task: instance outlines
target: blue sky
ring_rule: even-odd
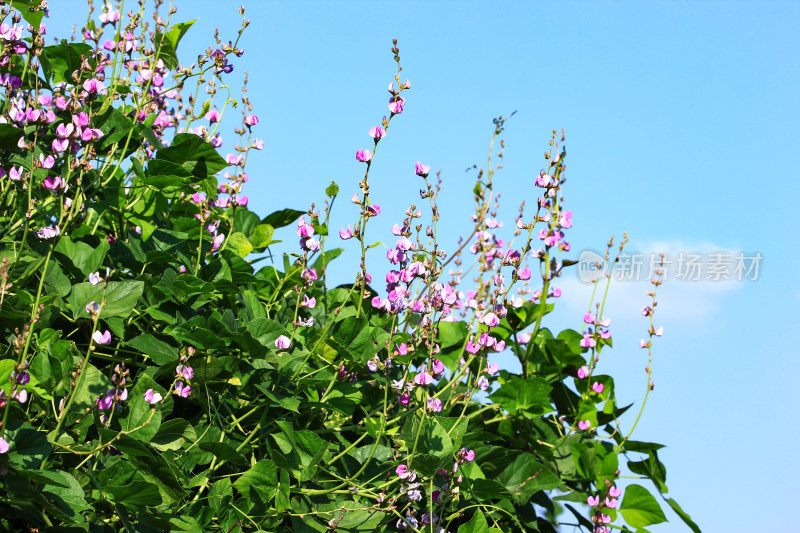
[[[248,162],[251,208],[263,215],[288,206],[305,210],[313,200],[320,206],[330,179],[340,184],[341,198],[334,209],[333,230],[357,220],[357,209],[348,202],[364,169],[354,158],[356,149],[372,147],[366,132],[387,113],[387,85],[395,73],[390,39],[398,38],[404,78],[412,80],[405,112],[394,121],[376,157],[371,175],[372,199],[384,208],[371,231],[376,239],[390,240],[389,229],[410,203],[420,204],[413,166],[417,159],[442,171],[442,241],[451,245],[468,224],[474,175],[463,171],[473,164],[484,166],[494,117],[518,111],[507,124],[504,168],[496,177],[496,188],[503,193],[501,214],[509,227],[521,199],[535,202],[534,184],[552,128],[567,130],[567,205],[575,214],[569,236],[575,256],[583,249],[602,249],[609,236],[630,232],[630,249],[638,252],[724,251],[762,254],[758,281],[668,283],[661,287],[656,323],[666,328],[655,349],[654,376],[657,385],[634,437],[669,445],[660,456],[667,467],[670,492],[706,532],[785,530],[800,470],[793,445],[799,437],[794,390],[796,365],[794,311],[800,304],[800,291],[795,274],[800,256],[790,217],[797,212],[800,108],[796,92],[800,79],[799,3],[766,1],[576,2],[275,2],[243,1],[252,22],[241,43],[246,50],[228,81],[238,89],[245,70],[250,72],[249,95],[261,120],[257,130],[266,147]],[[616,349],[602,354],[601,369],[615,376],[619,401],[640,402],[644,391],[646,355],[637,345],[647,326],[639,311],[647,302],[647,283],[620,283],[611,288],[609,308]],[[200,19],[182,43],[179,55],[189,61],[209,44],[215,26],[226,40],[238,27],[237,2],[179,1],[177,20]],[[564,301],[549,323],[550,328],[578,327],[589,301],[586,288],[572,272],[563,279]],[[52,2],[51,32],[66,36],[67,18],[83,1]],[[330,274],[340,282],[350,281],[358,261],[354,253],[342,256]],[[670,523],[650,528],[654,532],[689,531],[669,512]],[[387,269],[379,248],[370,260],[375,273]]]

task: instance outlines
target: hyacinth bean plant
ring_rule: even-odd
[[[600,353],[612,345],[602,297],[591,303],[579,329],[551,333],[544,320],[560,297],[559,278],[572,263],[567,235],[573,220],[561,197],[566,180],[564,138],[554,130],[542,169],[530,179],[531,205],[523,204],[504,241],[493,179],[502,157],[504,117],[495,120],[489,159],[474,186],[475,210],[455,250],[443,250],[437,240],[439,179],[426,164],[409,162],[408,175],[420,181],[424,208],[413,206],[394,220],[370,193],[369,173],[392,122],[402,118],[411,84],[402,78],[397,42],[391,49],[397,67],[383,119],[365,127],[369,143],[353,150],[365,170],[348,205],[354,223],[329,233],[328,222],[339,188],[331,183],[321,210],[282,209],[263,218],[248,209],[246,165],[249,151],[264,148],[255,135],[259,121],[244,89],[235,99],[229,89],[240,48],[219,38],[189,66],[180,63],[175,50],[192,23],[174,23],[175,9],[157,2],[151,19],[143,4],[100,6],[71,40],[45,38],[49,9],[41,0],[15,0],[0,7],[0,528],[5,531],[405,531],[410,532],[633,531],[668,520],[660,500],[693,531],[700,530],[667,492],[665,469],[658,456],[661,445],[631,439],[646,400],[622,421],[612,377],[602,373]],[[326,268],[343,251],[335,245],[357,247],[361,260],[348,285],[327,287]],[[661,330],[654,322],[656,276],[644,311],[647,334],[641,345],[649,355]],[[390,228],[398,240],[384,257],[367,238],[368,229]],[[299,236],[288,253],[272,255],[277,230]],[[221,120],[238,114],[237,141],[222,140]],[[519,359],[519,374],[498,367],[497,354],[506,351]],[[605,260],[611,267],[621,245],[609,242]],[[646,369],[646,393],[652,390],[652,359]],[[386,272],[385,281],[371,278],[369,270]]]

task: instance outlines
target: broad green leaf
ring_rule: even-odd
[[[104,259],[110,247],[108,240],[102,239],[97,246],[92,246],[86,243],[78,241],[74,242],[65,234],[59,241],[54,250],[62,254],[72,262],[72,264],[86,276],[98,270]]]
[[[92,285],[88,282],[78,284],[73,286],[68,302],[73,312],[73,318],[88,317],[86,305],[93,301],[100,303],[105,301],[100,314],[100,318],[114,317],[127,318],[132,311],[143,291],[145,284],[141,281],[119,281],[110,283],[104,288],[102,283],[97,285]]]
[[[259,224],[254,230],[250,240],[255,248],[264,248],[272,242],[272,238],[274,234],[274,228],[268,224]]]
[[[156,485],[145,481],[134,481],[123,486],[109,485],[104,486],[102,490],[111,496],[111,500],[128,508],[134,509],[142,507],[153,507],[162,503],[162,497]]]
[[[185,441],[194,441],[197,437],[193,426],[188,421],[178,418],[166,421],[159,427],[157,432],[150,442],[151,445],[160,451],[180,449]]]
[[[292,209],[284,209],[272,213],[262,220],[262,224],[267,224],[275,228],[280,228],[288,225],[297,220],[302,215],[306,212]]]
[[[639,528],[667,521],[666,517],[655,498],[642,486],[636,484],[632,484],[626,487],[624,496],[620,506],[620,512],[627,523],[632,527]]]
[[[534,494],[541,490],[552,490],[561,485],[561,480],[531,454],[525,453],[517,455],[513,462],[507,466],[497,478],[513,496],[516,503],[521,504],[527,503]]]
[[[38,431],[28,422],[21,423],[17,420],[9,420],[4,437],[11,447],[7,454],[9,466],[19,469],[38,469],[45,458],[49,456],[53,448],[45,434]]]
[[[202,181],[227,167],[227,162],[219,154],[216,149],[197,135],[186,133],[181,133],[176,135],[170,146],[157,151],[156,159],[171,161],[178,164],[195,177],[196,182]]]
[[[63,82],[74,83],[72,79],[72,73],[76,70],[80,70],[81,66],[81,55],[90,53],[91,47],[84,43],[70,43],[62,39],[60,44],[45,47],[40,57],[45,76],[53,83],[59,83]]]
[[[226,245],[228,248],[239,256],[243,258],[247,256],[253,251],[254,247],[243,233],[236,232],[228,237]]]
[[[534,416],[544,414],[552,410],[549,399],[551,387],[545,379],[537,376],[525,378],[513,378],[490,396],[493,402],[498,404],[512,415],[524,413]]]
[[[489,527],[486,518],[482,511],[478,508],[475,512],[471,520],[457,529],[459,533],[489,533]]]
[[[278,486],[278,481],[277,468],[274,462],[269,459],[263,459],[241,475],[233,484],[234,488],[241,493],[249,497],[251,491],[254,490],[262,494],[269,499],[273,497]]]
[[[142,334],[126,342],[126,344],[140,351],[149,357],[158,365],[164,365],[173,362],[177,362],[179,358],[179,352],[177,348],[158,338],[151,334]]]

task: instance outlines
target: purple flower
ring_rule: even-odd
[[[318,280],[318,274],[315,268],[307,268],[302,271],[301,276],[303,280],[309,283]]]
[[[275,347],[280,350],[284,350],[289,348],[291,344],[290,339],[284,335],[280,335],[275,342]]]
[[[390,97],[388,107],[392,114],[399,114],[404,111],[404,107],[406,100],[398,95],[394,95]]]
[[[373,204],[367,207],[367,212],[372,216],[376,216],[380,214],[381,210],[380,206],[377,204]]]
[[[150,405],[154,405],[158,403],[163,399],[161,394],[156,392],[152,389],[148,389],[143,396],[145,401],[149,403]]]
[[[597,343],[590,333],[586,333],[583,338],[579,343],[580,346],[584,348],[591,348],[595,347]]]
[[[436,398],[428,398],[426,404],[427,402],[427,409],[432,412],[441,412],[443,407],[441,399]]]
[[[418,374],[414,377],[414,382],[418,385],[424,386],[432,383],[433,379],[431,375],[427,371],[423,371]]]
[[[106,90],[104,85],[102,81],[92,78],[93,79],[86,80],[83,84],[83,88],[91,95],[102,94],[106,94]]]
[[[316,305],[316,300],[314,297],[310,297],[304,293],[303,297],[303,301],[299,304],[303,307],[305,307],[309,309],[313,309]]]
[[[488,380],[486,376],[480,376],[477,381],[477,386],[483,391],[489,390],[488,389],[490,385]]]
[[[177,381],[175,384],[175,393],[183,398],[188,398],[191,391],[191,387],[187,384],[185,384],[181,381]]]
[[[111,340],[111,334],[109,330],[102,333],[99,331],[95,331],[92,336],[92,338],[96,344],[101,345],[105,345],[110,344]]]
[[[304,216],[301,216],[297,223],[297,227],[296,234],[301,237],[309,237],[314,235],[315,231],[312,225],[306,223]]]
[[[180,365],[176,367],[176,373],[185,380],[191,380],[193,377],[193,368],[189,366],[185,365]]]
[[[99,272],[95,272],[90,274],[89,273],[88,280],[92,285],[96,285],[100,283],[101,282],[101,278],[100,277]]]

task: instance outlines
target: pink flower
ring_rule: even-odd
[[[313,309],[316,305],[316,300],[314,297],[310,297],[304,293],[303,297],[303,301],[299,304],[303,307],[305,307],[309,309]]]
[[[214,123],[219,121],[221,117],[221,114],[216,109],[212,109],[205,114],[205,119],[207,119],[210,123]]]
[[[8,452],[10,448],[9,444],[4,438],[0,437],[0,454],[4,454]]]
[[[56,177],[48,176],[43,180],[42,184],[46,189],[51,190],[55,190],[59,188],[64,188],[65,184],[61,177],[55,176]]]
[[[531,271],[527,266],[526,268],[521,270],[517,269],[517,275],[518,279],[525,281],[525,280],[529,280],[531,277]]]
[[[594,507],[599,506],[600,500],[599,495],[594,495],[596,496],[588,496],[587,501],[588,505]]]
[[[499,373],[499,365],[496,363],[492,363],[484,370],[488,373],[492,375],[495,375]]]
[[[589,333],[585,333],[587,334],[584,334],[584,338],[580,341],[579,345],[584,348],[591,348],[595,347],[597,343],[595,339]]]
[[[191,380],[193,377],[193,368],[189,366],[185,365],[180,365],[176,367],[176,371],[177,375],[181,376],[185,380]]]
[[[526,344],[531,341],[530,340],[532,336],[533,335],[529,332],[524,332],[520,334],[519,333],[518,340],[520,344]]]
[[[99,331],[95,331],[92,336],[92,338],[96,344],[101,345],[105,345],[110,344],[112,336],[109,330],[102,333]]]
[[[176,394],[183,398],[187,398],[190,394],[192,388],[187,384],[180,381],[175,382],[175,390]]]
[[[441,399],[435,398],[428,398],[426,402],[427,409],[432,412],[441,412],[443,407]]]
[[[601,394],[604,390],[604,386],[603,384],[598,382],[594,382],[591,387],[593,391],[599,394]]]
[[[581,430],[587,430],[591,427],[591,423],[588,419],[583,421],[579,421],[578,424],[578,428]]]
[[[434,359],[433,361],[432,368],[434,374],[437,375],[443,374],[445,370],[445,366],[443,362],[442,361],[438,359]]]
[[[93,78],[86,80],[83,84],[83,88],[91,95],[102,94],[106,93],[105,87],[102,81]]]
[[[100,283],[101,282],[101,278],[99,272],[95,272],[90,274],[89,273],[88,280],[92,285],[96,285]]]
[[[489,312],[482,317],[481,322],[490,327],[495,327],[499,325],[500,320],[495,313]]]
[[[357,161],[362,162],[369,162],[372,156],[372,152],[368,150],[364,150],[361,149],[357,150],[356,157]]]
[[[431,375],[426,371],[421,372],[414,377],[414,382],[418,385],[424,386],[432,383],[433,379]]]
[[[583,321],[584,319],[584,323],[589,324],[594,324],[595,320],[596,320],[595,315],[591,315],[593,314],[587,312],[584,316]]]
[[[55,160],[53,156],[49,154],[46,158],[43,153],[39,155],[39,160],[41,167],[46,169],[50,169],[54,166]]]
[[[23,167],[19,166],[21,167],[11,167],[11,168],[9,172],[9,179],[13,181],[18,181],[23,177],[24,171]]]
[[[480,376],[477,381],[476,385],[483,391],[489,390],[488,389],[490,385],[488,378],[485,376]]]
[[[245,124],[249,127],[251,127],[258,124],[259,122],[257,115],[253,114],[249,115],[247,115],[244,119]]]
[[[372,216],[377,216],[380,214],[381,210],[380,206],[377,204],[371,204],[371,205],[367,207],[367,212]]]
[[[562,215],[560,219],[561,228],[568,229],[572,227],[572,211],[566,210]]]
[[[312,269],[306,268],[301,272],[301,276],[304,281],[308,282],[312,282],[318,280],[318,274],[316,269],[310,268]]]
[[[291,344],[290,339],[284,335],[280,335],[275,342],[275,347],[280,350],[284,350],[289,348]]]
[[[225,239],[225,233],[221,233],[214,237],[214,238],[212,242],[212,251],[214,251],[218,250]]]
[[[468,353],[472,354],[476,354],[480,349],[480,345],[471,341],[468,341],[465,348]]]
[[[346,229],[343,228],[339,230],[339,234],[341,239],[343,240],[347,240],[353,237],[354,236],[354,232],[353,228],[349,225]]]
[[[315,231],[312,225],[306,223],[304,216],[301,216],[297,223],[297,227],[296,234],[301,237],[309,237],[314,235]]]
[[[470,462],[474,461],[475,457],[475,453],[474,450],[463,448],[460,450],[462,451],[462,455],[464,459],[466,462]]]
[[[604,503],[605,507],[612,509],[616,508],[618,503],[617,499],[613,498],[609,499],[610,498],[605,498]]]
[[[81,134],[81,139],[85,142],[102,138],[104,135],[100,129],[94,128],[84,128]]]
[[[150,405],[154,405],[160,402],[163,398],[161,394],[156,392],[152,389],[148,389],[143,396],[145,401],[149,403]]]
[[[377,126],[372,128],[368,131],[370,137],[377,140],[383,138],[386,134],[386,132],[381,126]]]
[[[406,251],[411,250],[414,246],[411,240],[406,237],[401,237],[396,244],[396,250]]]
[[[407,465],[403,464],[397,466],[396,473],[399,478],[404,480],[409,478],[412,476],[416,477],[413,471],[408,470]]]
[[[609,496],[613,498],[618,498],[621,496],[622,492],[620,488],[615,486],[609,489]]]
[[[587,366],[583,366],[578,369],[577,374],[577,378],[582,379],[586,378],[589,374],[589,370]]]
[[[539,172],[541,173],[537,176],[535,183],[536,186],[541,187],[547,187],[550,183],[551,177],[547,174],[543,172]]]
[[[427,177],[428,174],[430,170],[430,166],[424,165],[420,163],[422,162],[417,161],[415,167],[415,174],[422,177]]]
[[[398,95],[394,95],[390,97],[388,107],[392,114],[399,114],[404,111],[404,107],[406,100]]]

